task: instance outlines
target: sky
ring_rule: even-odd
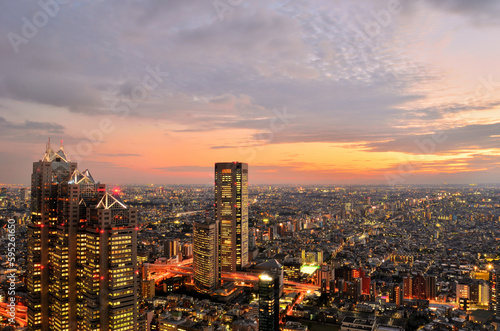
[[[376,185],[500,183],[500,2],[496,0],[171,0],[18,0],[0,2],[0,183],[29,184],[33,162],[42,159],[48,138],[56,151],[63,140],[64,150],[82,171],[88,168],[97,181],[122,184],[212,184],[214,163],[231,161],[248,162],[250,184],[371,184]]]

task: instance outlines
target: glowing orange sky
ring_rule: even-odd
[[[262,1],[243,2],[224,17],[219,16],[209,2],[119,4],[89,1],[66,5],[36,37],[16,46],[7,38],[1,39],[2,59],[0,66],[0,182],[29,184],[32,163],[42,157],[47,137],[51,137],[53,146],[64,138],[67,153],[82,169],[89,168],[97,180],[119,184],[136,183],[178,184],[189,183],[212,184],[214,162],[235,160],[250,163],[250,183],[345,184],[486,183],[500,182],[500,68],[497,64],[500,45],[492,41],[497,39],[500,26],[500,5],[492,1],[472,6],[460,1],[441,3],[431,0],[403,4],[391,13],[386,0],[288,2]],[[0,15],[0,33],[22,34],[22,17],[40,9],[36,4],[9,2]],[[386,23],[374,13],[385,13]],[[110,124],[103,131],[102,122]]]

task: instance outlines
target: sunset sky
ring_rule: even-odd
[[[97,181],[121,184],[212,184],[214,162],[232,161],[249,162],[251,184],[339,184],[500,183],[500,1],[496,0],[151,0],[58,0],[48,0],[36,1],[18,0],[0,2],[0,183],[29,184],[33,162],[42,158],[48,136],[57,150],[61,139],[71,160],[77,161],[81,170],[89,169]]]

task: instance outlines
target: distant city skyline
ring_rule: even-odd
[[[450,0],[394,1],[390,0],[236,1],[219,8],[211,1],[105,1],[85,0],[48,7],[29,1],[3,2],[0,17],[0,48],[3,54],[0,69],[0,183],[29,185],[32,161],[44,157],[40,153],[49,136],[56,147],[62,139],[68,157],[83,169],[92,169],[94,176],[118,184],[213,184],[213,163],[237,161],[250,164],[249,184],[378,184],[500,183],[500,68],[497,64],[500,47],[496,42],[500,25],[500,2],[493,0]]]

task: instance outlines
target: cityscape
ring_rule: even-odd
[[[412,330],[494,330],[497,326],[500,309],[497,303],[497,278],[500,274],[499,252],[500,248],[500,187],[496,185],[319,186],[271,185],[249,185],[251,165],[234,161],[214,165],[214,185],[143,185],[107,187],[94,179],[89,169],[81,171],[61,147],[56,150],[48,143],[40,161],[33,162],[32,187],[5,186],[1,188],[0,205],[2,226],[0,232],[2,250],[9,252],[10,243],[15,242],[14,254],[2,255],[2,287],[0,291],[2,326],[30,330]]]
[[[500,331],[500,65],[500,0],[14,0],[0,3],[0,331]]]

